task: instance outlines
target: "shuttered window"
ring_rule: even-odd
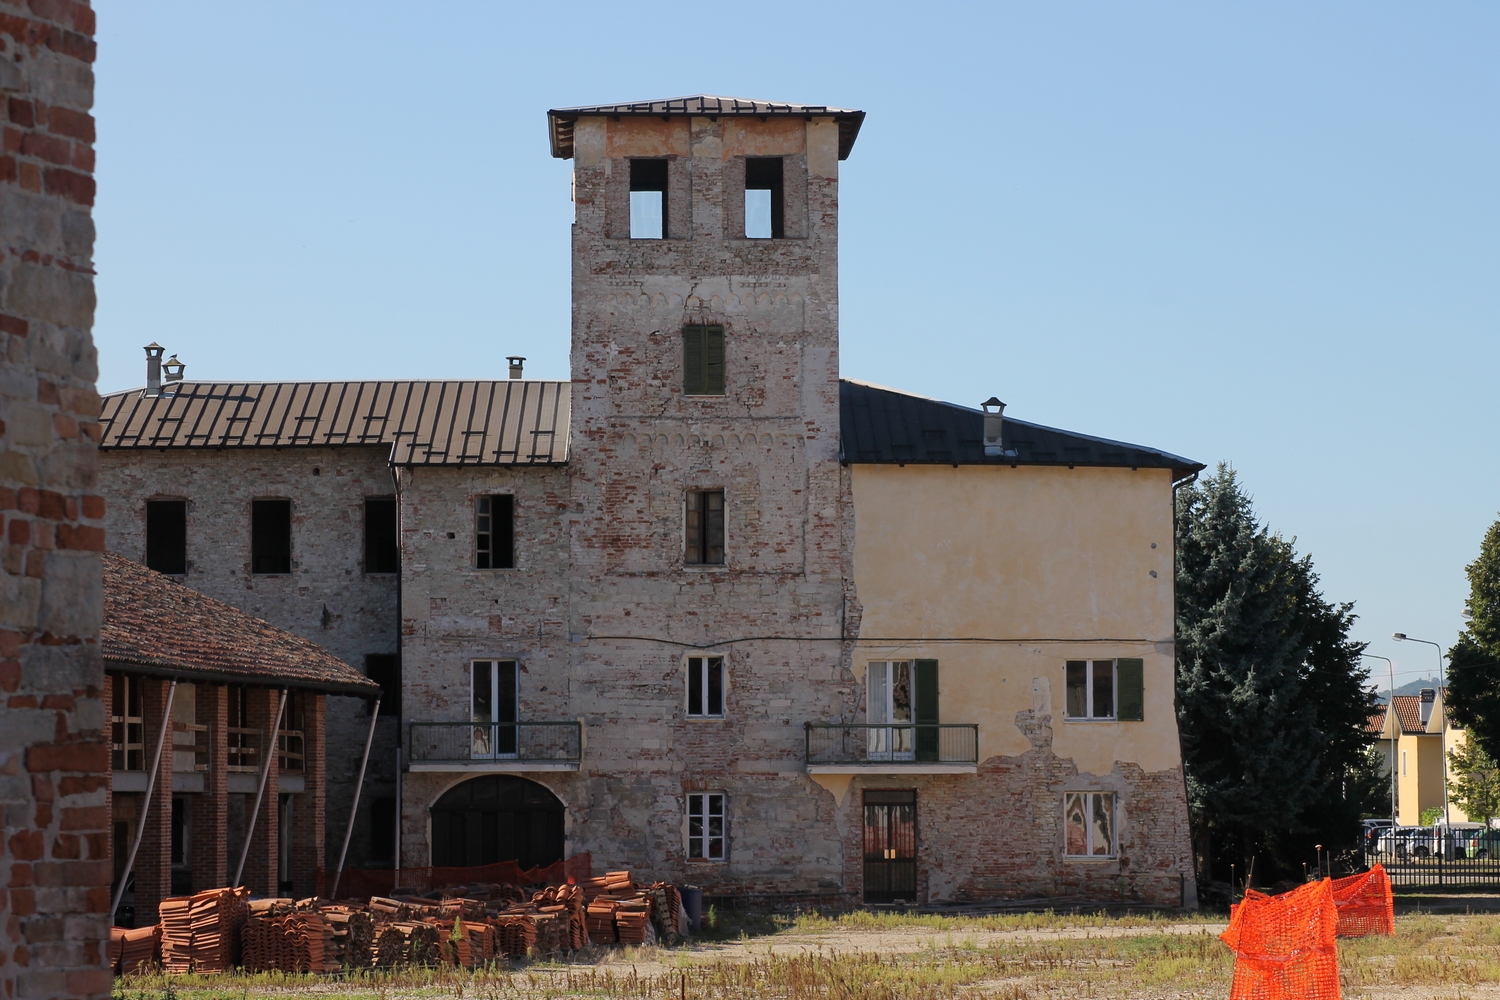
[[[687,492],[686,503],[684,562],[690,565],[723,565],[725,561],[724,554],[725,534],[724,525],[724,490],[695,491]]]
[[[1123,721],[1144,721],[1144,704],[1143,660],[1139,658],[1122,658],[1117,661],[1117,687],[1118,691],[1117,718]]]
[[[1070,660],[1065,664],[1065,717],[1074,720],[1100,720],[1143,721],[1143,660],[1139,658],[1121,658],[1116,660]]]
[[[720,326],[688,326],[683,329],[683,363],[684,367],[683,390],[685,395],[725,395],[725,351],[724,328]]]

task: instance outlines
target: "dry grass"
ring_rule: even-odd
[[[115,995],[125,1000],[290,1000],[295,993],[321,1000],[400,1000],[441,996],[469,1000],[547,1000],[569,996],[621,1000],[679,1000],[683,996],[721,1000],[1051,1000],[1065,998],[1227,997],[1234,961],[1207,920],[1043,914],[964,918],[857,913],[833,917],[807,916],[778,922],[780,930],[726,944],[675,949],[591,950],[565,963],[535,962],[477,970],[413,969],[335,979],[308,976],[134,977],[119,981]],[[1392,996],[1500,998],[1500,916],[1399,916],[1396,936],[1340,942],[1344,997],[1374,1000]]]

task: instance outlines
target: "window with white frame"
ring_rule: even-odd
[[[518,720],[517,663],[513,661],[476,660],[471,663],[471,688],[472,758],[513,757],[517,752],[517,733],[515,724]]]
[[[720,656],[701,656],[687,658],[687,715],[691,718],[722,718],[725,713],[725,677],[724,658]]]
[[[1115,794],[1107,792],[1080,792],[1065,792],[1064,799],[1065,825],[1065,853],[1067,857],[1088,858],[1110,858],[1116,856],[1115,825]]]
[[[867,678],[867,732],[869,760],[910,760],[913,754],[913,661],[874,661],[869,664]]]
[[[725,861],[727,844],[726,827],[727,819],[726,796],[719,792],[690,793],[687,797],[687,851],[689,860],[710,861]]]
[[[1073,719],[1113,719],[1115,715],[1115,660],[1071,660],[1066,662],[1066,688],[1065,717]]]

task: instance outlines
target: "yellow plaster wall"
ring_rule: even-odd
[[[864,613],[854,669],[860,681],[870,660],[928,658],[939,660],[940,721],[980,725],[980,758],[1023,753],[1030,745],[1015,723],[1016,712],[1032,709],[1053,715],[1054,751],[1088,773],[1107,774],[1117,761],[1135,762],[1149,772],[1180,766],[1180,749],[1173,707],[1173,571],[1171,481],[1167,470],[855,465],[852,477],[855,512],[854,577]],[[1064,664],[1067,659],[1141,657],[1146,668],[1144,722],[1073,722],[1062,719]],[[953,638],[998,639],[1002,642],[966,643],[933,641]]]

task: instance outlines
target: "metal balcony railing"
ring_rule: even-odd
[[[473,763],[496,762],[547,763],[576,763],[581,761],[582,745],[582,727],[580,722],[525,722],[503,723],[463,722],[413,723],[409,727],[408,757],[412,763]]]
[[[978,726],[969,724],[829,724],[805,723],[807,765],[884,765],[957,764],[978,765]]]

